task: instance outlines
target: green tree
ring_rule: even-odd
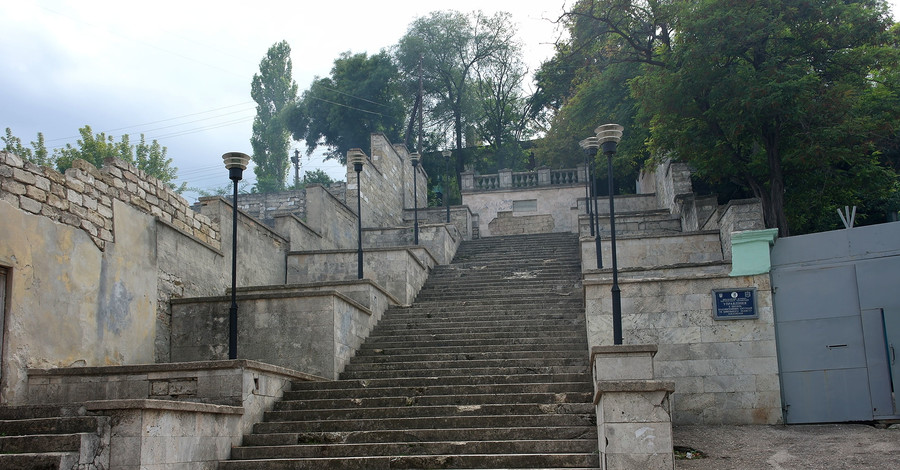
[[[516,52],[514,45],[514,32],[509,13],[501,12],[489,17],[480,11],[467,15],[454,11],[435,11],[424,17],[417,18],[410,26],[397,45],[395,52],[400,68],[407,79],[411,90],[418,86],[419,61],[421,57],[425,95],[425,108],[429,115],[430,127],[439,129],[441,133],[452,135],[457,150],[464,147],[463,140],[466,129],[476,124],[478,116],[475,87],[476,70],[479,65],[486,67],[489,62]],[[462,152],[455,152],[456,173],[462,172],[464,162]]]
[[[297,100],[297,85],[292,79],[292,63],[290,57],[290,47],[285,40],[271,46],[266,55],[260,62],[260,73],[254,74],[251,86],[251,96],[257,104],[257,113],[253,123],[253,134],[251,140],[253,152],[254,171],[257,179],[256,188],[259,192],[273,192],[283,190],[289,164],[289,156],[290,134],[285,123],[285,112]]]
[[[32,150],[22,145],[21,140],[12,133],[11,128],[7,127],[5,130],[5,135],[2,139],[5,145],[3,151],[14,154],[31,162],[34,156]]]
[[[750,2],[735,0],[668,1],[584,0],[575,6],[570,18],[586,21],[585,38],[594,38],[597,45],[614,37],[616,46],[610,55],[612,61],[642,63],[640,73],[629,82],[643,122],[650,128],[649,148],[656,155],[681,159],[691,164],[697,175],[711,182],[734,182],[762,200],[767,227],[777,227],[782,237],[791,234],[791,225],[801,232],[815,228],[834,208],[835,203],[853,205],[867,197],[883,198],[879,188],[891,188],[896,174],[879,160],[878,142],[884,127],[896,127],[897,109],[873,112],[873,96],[896,96],[896,89],[877,79],[898,63],[896,41],[890,41],[886,3],[880,0],[835,1],[769,0]]]
[[[308,155],[321,145],[327,146],[326,159],[333,158],[344,164],[347,151],[352,148],[368,148],[371,133],[384,133],[390,141],[399,142],[404,122],[405,110],[400,91],[398,70],[390,55],[384,51],[370,56],[365,53],[353,54],[345,51],[334,63],[329,77],[315,79],[297,104],[293,105],[288,113],[287,125],[296,140],[305,140]]]

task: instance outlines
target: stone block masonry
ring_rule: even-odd
[[[217,225],[204,216],[193,211],[184,199],[165,183],[149,176],[129,163],[114,159],[108,159],[100,170],[84,160],[75,160],[72,167],[62,174],[50,168],[32,164],[11,153],[0,152],[0,198],[15,207],[29,213],[44,216],[54,221],[79,228],[87,234],[100,250],[105,250],[107,243],[114,242],[113,219],[113,200],[124,202],[217,249],[221,246],[220,233]]]

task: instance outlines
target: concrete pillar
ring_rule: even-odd
[[[545,166],[540,166],[542,167],[537,168],[538,178],[538,186],[549,186],[551,183],[550,177],[551,173],[550,168]]]
[[[578,182],[579,183],[584,185],[588,177],[587,172],[587,166],[583,163],[580,163],[576,166]]]
[[[591,365],[594,378],[599,450],[602,470],[674,470],[674,461],[670,397],[674,390],[674,381],[654,380],[653,358],[657,351],[656,345],[616,345],[594,347],[591,351]]]
[[[498,170],[499,183],[500,189],[512,189],[512,170],[508,168]]]
[[[470,170],[466,170],[460,174],[461,180],[461,192],[470,192],[474,191],[474,171]]]

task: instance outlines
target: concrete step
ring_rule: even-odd
[[[66,452],[79,452],[84,433],[78,434],[51,434],[31,435],[9,436],[0,436],[0,454],[39,453]],[[0,433],[4,432],[0,429]]]
[[[401,370],[367,370],[347,371],[340,374],[340,379],[353,380],[382,379],[426,377],[457,377],[469,374],[476,376],[485,375],[512,375],[535,374],[560,375],[581,373],[590,371],[586,364],[577,366],[551,366],[533,365],[517,367],[485,367],[481,368],[471,367],[450,368],[444,369],[428,368]]]
[[[429,418],[491,416],[578,414],[588,414],[593,412],[593,403],[555,403],[551,404],[519,403],[465,405],[426,405],[418,404],[395,407],[325,409],[300,410],[287,410],[267,411],[264,418],[268,422],[297,421],[319,421],[408,418]]]
[[[570,366],[589,367],[589,361],[587,357],[571,355],[558,357],[534,358],[508,358],[486,359],[455,359],[438,361],[425,359],[416,361],[405,360],[354,362],[345,367],[345,372],[366,371],[413,370],[425,368],[432,369],[462,369],[466,368],[475,369],[506,367],[513,367],[517,368],[528,367]]]
[[[476,350],[485,351],[495,348],[502,351],[509,350],[507,346],[520,345],[529,345],[534,350],[540,350],[546,347],[553,349],[559,348],[558,342],[579,346],[587,350],[587,343],[585,339],[576,334],[566,336],[558,335],[551,338],[537,337],[528,338],[514,337],[499,337],[472,339],[466,339],[462,337],[438,340],[428,339],[417,341],[402,340],[398,341],[389,341],[367,342],[365,348],[387,349],[396,348],[404,349],[415,348],[449,348],[448,352],[472,351]]]
[[[36,418],[9,420],[0,420],[0,432],[7,436],[23,436],[39,434],[60,434],[83,433],[96,433],[98,429],[102,426],[101,420],[106,418],[94,416],[75,416],[73,417],[60,417]]]
[[[364,387],[356,381],[335,381],[333,388],[297,388],[284,392],[283,400],[287,402],[317,400],[350,400],[356,406],[356,401],[368,398],[397,398],[414,403],[424,397],[434,397],[456,395],[485,395],[489,394],[504,395],[551,394],[562,396],[572,393],[593,393],[591,383],[559,381],[551,382],[514,383],[456,384],[408,385],[394,386],[387,383],[369,383]],[[295,384],[295,387],[302,387],[302,384]]]
[[[587,362],[588,356],[580,351],[571,350],[510,352],[484,351],[476,353],[449,353],[445,352],[429,354],[422,353],[402,354],[397,354],[393,351],[377,350],[367,350],[367,355],[358,354],[351,364],[357,365],[372,364],[389,364],[397,362],[468,361],[515,359],[525,359],[582,358]]]
[[[480,438],[491,441],[528,440],[541,440],[550,438],[558,440],[572,439],[577,440],[587,439],[597,441],[596,426],[567,426],[563,427],[525,427],[503,428],[423,429],[318,433],[314,432],[259,434],[244,436],[244,446],[254,445],[271,446],[305,444],[353,444],[379,442],[418,442],[441,441],[463,441],[474,442]]]
[[[584,384],[584,390],[591,389],[590,374],[586,373],[549,374],[486,375],[473,375],[469,374],[461,376],[391,378],[379,379],[352,379],[317,382],[293,382],[291,391],[310,390],[363,389],[368,388],[394,388],[414,387],[421,388],[445,386],[473,386],[486,385],[505,386],[516,385],[527,389],[526,385],[556,383],[565,383]]]
[[[587,468],[594,469],[599,468],[599,457],[597,453],[585,454],[482,454],[460,455],[387,456],[303,459],[238,460],[219,463],[219,470],[267,469],[272,470],[338,469],[347,470],[397,469],[500,469],[526,468],[537,469]]]
[[[397,395],[374,397],[353,397],[334,399],[285,400],[275,403],[274,411],[325,409],[333,409],[341,407],[354,408],[377,408],[407,406],[438,406],[447,405],[464,406],[515,403],[549,404],[572,403],[589,403],[592,399],[592,394],[588,392],[566,392],[556,393],[544,392],[546,393],[478,394],[418,395]]]
[[[7,470],[66,470],[77,468],[79,461],[79,456],[78,452],[54,452],[52,453],[30,453],[8,454],[0,455],[0,469]]]
[[[592,453],[597,447],[597,439],[584,439],[578,440],[571,439],[567,440],[462,441],[408,442],[349,444],[315,444],[275,446],[240,447],[232,449],[232,458],[239,459],[295,458],[309,458],[370,456],[453,455],[502,453],[507,454],[542,453]]]
[[[266,421],[254,424],[253,433],[310,432],[341,432],[371,430],[389,430],[435,428],[475,428],[498,427],[506,428],[523,427],[550,427],[580,425],[585,426],[596,426],[594,412],[580,414],[555,414],[509,415],[445,416],[437,416],[365,419],[339,419],[300,421]]]

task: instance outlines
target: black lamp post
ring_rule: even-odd
[[[599,147],[599,145],[597,137],[592,136],[582,140],[579,144],[590,161],[590,170],[587,170],[591,176],[590,192],[590,197],[587,203],[590,207],[591,203],[596,206],[597,202],[596,194],[594,190],[593,177],[593,162]],[[596,253],[597,269],[603,269],[602,258],[601,242],[599,226],[599,215],[595,207],[590,216],[591,234],[595,239],[595,247]],[[594,225],[596,221],[597,225],[596,230]],[[596,217],[593,216],[596,212]]]
[[[450,162],[451,150],[444,150],[442,154],[445,160],[445,168],[446,180],[444,186],[443,196],[446,209],[446,222],[450,223],[449,193],[450,171]]]
[[[247,168],[250,158],[247,154],[237,152],[224,153],[222,157],[226,167],[229,171],[229,177],[233,182],[233,191],[232,210],[233,214],[232,247],[232,273],[231,305],[229,312],[229,359],[237,359],[237,311],[238,309],[236,301],[237,235],[238,205],[238,183],[242,178],[243,170]]]
[[[585,183],[586,199],[585,203],[586,207],[586,215],[589,216],[590,232],[591,237],[595,235],[594,228],[594,216],[592,208],[592,188],[593,174],[592,176],[593,160],[598,148],[595,146],[592,152],[584,146],[589,139],[594,139],[594,144],[596,145],[596,137],[590,137],[578,143],[583,147],[585,157],[584,161],[585,167]]]
[[[595,129],[600,146],[608,161],[608,178],[609,194],[610,216],[611,250],[613,277],[613,284],[611,289],[613,314],[613,326],[614,344],[618,345],[622,344],[622,318],[620,289],[618,284],[617,275],[616,237],[614,203],[614,183],[612,157],[616,152],[617,145],[623,134],[624,128],[617,124],[605,124]]]
[[[417,212],[417,168],[420,161],[420,154],[416,153],[412,153],[410,157],[413,169],[414,197],[414,244],[417,245],[419,244],[419,226]]]
[[[291,161],[294,167],[295,172],[294,179],[294,189],[299,189],[299,166],[300,160],[299,156],[300,152],[298,149],[295,149],[294,156],[290,158]]]
[[[358,279],[363,279],[363,251],[362,246],[361,217],[361,177],[360,177],[364,162],[366,161],[366,156],[361,149],[356,148],[348,150],[348,162],[353,164],[357,177],[357,204],[358,226]]]

